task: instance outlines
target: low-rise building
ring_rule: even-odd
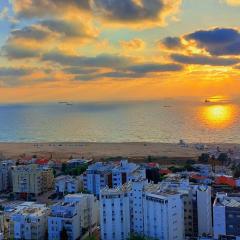
[[[37,240],[41,240],[46,238],[47,234],[47,219],[50,212],[49,208],[45,207],[47,206],[43,204],[37,204],[33,202],[26,202],[26,203],[17,209],[10,217],[10,238],[13,239]]]

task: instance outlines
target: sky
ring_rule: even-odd
[[[155,100],[165,98],[192,97],[203,99],[213,96],[225,96],[232,99],[239,97],[240,81],[240,0],[67,0],[0,0],[0,102],[29,102],[82,101],[86,102],[95,101],[114,101]]]

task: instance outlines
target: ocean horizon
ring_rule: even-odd
[[[196,142],[213,143],[217,142],[232,143],[240,143],[240,121],[238,117],[240,106],[238,102],[224,102],[208,103],[197,101],[161,100],[157,101],[123,102],[110,103],[106,102],[94,103],[72,103],[68,102],[28,104],[0,104],[0,142],[107,142],[111,143],[126,142],[152,142],[177,143],[181,139],[187,142]]]

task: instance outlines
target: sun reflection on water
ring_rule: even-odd
[[[212,128],[218,128],[220,129],[230,127],[234,122],[236,118],[237,114],[237,108],[235,105],[231,104],[213,104],[215,105],[210,105],[202,107],[200,111],[200,120],[209,127]]]

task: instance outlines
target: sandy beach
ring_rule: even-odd
[[[51,156],[57,160],[62,160],[69,159],[70,156],[76,158],[84,157],[85,158],[91,158],[98,159],[110,157],[115,157],[119,156],[132,158],[135,157],[146,157],[150,155],[158,157],[179,158],[197,158],[202,152],[206,152],[207,150],[197,150],[194,144],[190,144],[186,147],[183,147],[178,144],[164,143],[0,143],[0,150],[1,158],[17,158],[20,156],[28,156],[37,155],[43,157],[47,157]],[[210,149],[216,149],[218,145],[221,150],[227,150],[230,148],[235,148],[239,149],[239,144],[205,144]]]

